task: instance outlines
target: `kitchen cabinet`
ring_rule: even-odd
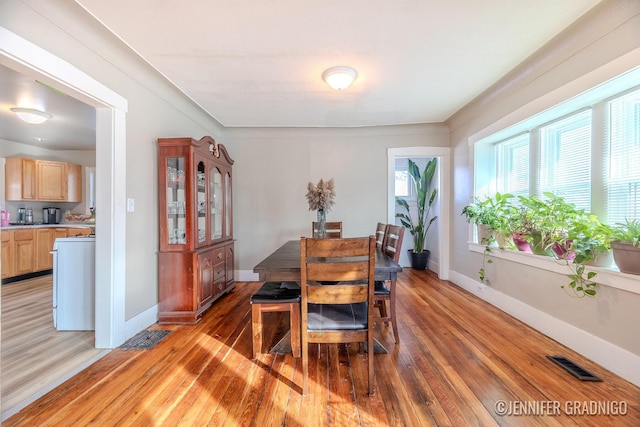
[[[35,236],[34,229],[21,229],[12,231],[13,240],[12,245],[10,250],[14,257],[8,262],[13,263],[13,275],[16,276],[33,272],[35,267]]]
[[[67,165],[67,193],[66,202],[74,202],[78,203],[82,202],[82,166],[77,164],[69,163]]]
[[[205,137],[199,140],[188,138],[163,138],[158,140],[159,223],[160,249],[158,256],[159,273],[160,323],[197,323],[202,315],[214,302],[234,288],[234,275],[232,209],[232,169],[233,161],[223,145],[217,145],[212,137]]]
[[[76,164],[16,157],[7,157],[5,168],[5,199],[11,201],[40,201],[63,202],[82,202],[82,167]]]
[[[34,271],[38,271],[49,270],[53,268],[53,257],[51,253],[56,238],[62,238],[67,237],[67,228],[38,228],[33,231],[35,231],[35,264]]]
[[[67,164],[65,163],[46,161],[37,161],[36,164],[37,177],[36,175],[37,191],[37,199],[49,201],[66,201],[67,195]]]
[[[36,200],[36,161],[33,159],[13,157],[7,157],[5,165],[5,196],[6,200]]]
[[[12,257],[11,256],[12,252],[11,247],[11,232],[7,230],[2,230],[0,233],[0,239],[1,247],[0,245],[1,261],[0,259],[1,267],[1,278],[3,279],[8,277],[12,277],[13,273],[13,264],[11,261]]]
[[[60,236],[63,237],[69,237],[86,236],[92,234],[94,234],[94,229],[93,229],[89,227],[75,227],[73,228],[67,228],[66,231],[66,236]]]
[[[54,244],[56,238],[67,237],[67,229],[63,227],[45,227],[41,228],[31,228],[8,230],[1,230],[2,279],[9,278],[42,271],[51,270],[53,266],[53,258],[51,254]]]
[[[50,253],[53,246],[52,236],[53,234],[53,230],[49,228],[40,228],[35,230],[35,265],[34,270],[37,271],[52,269],[52,256]]]

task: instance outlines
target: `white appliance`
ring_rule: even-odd
[[[95,330],[95,237],[74,237],[72,238],[57,238],[54,244],[53,253],[53,315],[54,327],[58,330]]]

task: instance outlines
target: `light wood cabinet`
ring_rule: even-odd
[[[76,164],[16,157],[7,157],[5,171],[5,199],[12,201],[40,201],[63,202],[82,202],[82,167]]]
[[[78,227],[76,228],[67,228],[66,231],[66,236],[62,236],[65,237],[71,237],[84,236],[89,235],[94,233],[94,229],[93,229],[89,227]]]
[[[34,230],[35,232],[35,271],[39,271],[51,269],[53,265],[52,256],[50,253],[53,246],[53,229],[47,228],[39,228]]]
[[[66,202],[82,202],[82,166],[77,164],[67,163],[67,193]]]
[[[1,277],[2,279],[13,276],[13,264],[11,254],[12,254],[11,245],[11,232],[7,230],[2,230],[0,233],[0,238],[1,244],[0,248],[1,256]]]
[[[43,228],[37,228],[6,230],[1,230],[2,245],[1,249],[2,259],[2,279],[53,269],[53,257],[51,253],[56,238],[67,237],[67,228],[61,227],[45,227]],[[78,228],[80,233],[84,233],[91,228]]]
[[[5,165],[5,196],[6,200],[36,200],[36,161],[33,159],[13,157],[7,157]]]
[[[216,145],[212,137],[205,137],[199,140],[188,138],[167,138],[158,140],[160,250],[158,255],[159,273],[160,323],[196,323],[213,302],[234,288],[232,205],[232,161],[223,145]]]
[[[34,272],[35,264],[35,236],[34,229],[22,229],[18,230],[13,230],[13,240],[12,253],[14,254],[14,258],[9,262],[14,262],[14,267],[13,272],[15,276],[26,274]]]

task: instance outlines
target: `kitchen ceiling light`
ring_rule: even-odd
[[[25,122],[33,124],[40,124],[44,122],[52,117],[51,115],[45,112],[33,109],[27,108],[11,108],[11,111],[15,113],[19,118]]]
[[[329,86],[336,90],[342,90],[348,88],[351,84],[357,77],[357,73],[355,69],[345,66],[337,66],[328,69],[323,72],[322,77],[326,82]]]

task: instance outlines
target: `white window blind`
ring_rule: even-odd
[[[495,148],[497,159],[497,178],[496,187],[498,192],[503,193],[509,193],[515,195],[529,195],[529,134],[525,133],[496,144]]]
[[[540,128],[540,162],[537,187],[539,194],[550,192],[562,197],[567,201],[575,204],[577,208],[584,209],[589,212],[591,208],[591,110],[586,110]]]
[[[609,153],[607,191],[607,201],[608,223],[613,224],[623,222],[627,219],[640,219],[640,89],[611,101],[607,104],[609,115]]]

